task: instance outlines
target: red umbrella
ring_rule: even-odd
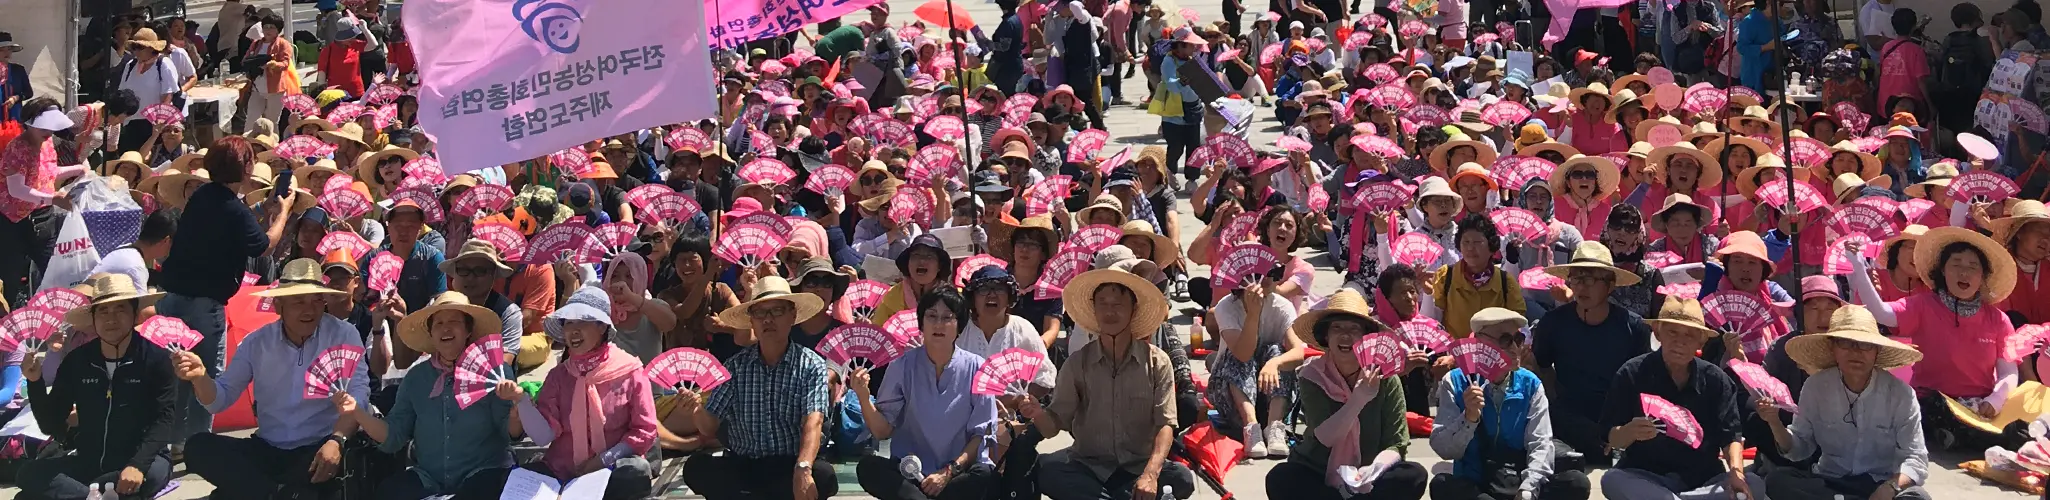
[[[963,30],[970,30],[977,25],[965,7],[955,5],[949,0],[931,0],[915,8],[914,13],[920,20],[936,25],[936,27]],[[952,20],[951,26],[949,22],[950,16]]]

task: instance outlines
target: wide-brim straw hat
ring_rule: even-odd
[[[406,148],[388,145],[381,150],[365,155],[359,159],[353,167],[355,171],[354,176],[357,180],[373,184],[381,184],[377,170],[377,165],[387,158],[398,157],[408,162],[418,158],[418,153]]]
[[[1930,228],[1921,224],[1908,224],[1898,234],[1881,242],[1881,248],[1880,255],[1884,256],[1892,253],[1897,246],[1913,241],[1919,242],[1919,238],[1927,233]],[[1882,269],[1891,270],[1894,268],[1887,266],[1886,259],[1881,258],[1877,263]],[[1913,255],[1906,255],[1903,260],[1912,263]]]
[[[344,141],[348,141],[353,142],[359,145],[367,145],[364,140],[364,132],[360,125],[358,125],[353,122],[338,125],[334,130],[324,130],[317,135],[321,138],[335,142]]]
[[[1831,147],[1828,159],[1819,168],[1827,170],[1838,154],[1853,154],[1860,160],[1858,176],[1869,180],[1882,174],[1882,163],[1875,155],[1866,152],[1856,145],[1848,141],[1841,141]]]
[[[312,164],[297,167],[293,169],[293,174],[295,186],[310,189],[315,185],[311,182],[311,177],[314,173],[325,172],[332,174],[349,174],[338,168],[334,160],[323,158]]]
[[[1699,149],[1719,161],[1724,157],[1724,151],[1732,147],[1741,146],[1750,150],[1754,158],[1768,153],[1773,150],[1762,141],[1749,137],[1734,134],[1727,137],[1718,136]]]
[[[1665,228],[1668,213],[1677,209],[1692,208],[1696,210],[1698,215],[1698,222],[1705,226],[1710,221],[1706,220],[1712,211],[1707,205],[1694,201],[1690,195],[1679,193],[1672,193],[1667,196],[1658,210],[1652,213],[1647,223],[1652,230],[1662,234],[1667,232]]]
[[[1582,154],[1576,147],[1548,138],[1544,141],[1516,148],[1516,155],[1536,157],[1540,153],[1549,151],[1558,153],[1565,158],[1570,158]],[[1492,165],[1492,160],[1480,163],[1486,165]]]
[[[183,209],[190,200],[183,186],[190,181],[210,182],[210,176],[204,169],[194,172],[177,172],[150,178],[145,184],[152,188],[145,191],[153,194],[167,206]]]
[[[1114,196],[1107,194],[1100,194],[1094,199],[1092,204],[1075,213],[1075,218],[1082,224],[1086,224],[1091,214],[1100,210],[1108,210],[1116,215],[1120,226],[1129,219],[1125,212],[1122,202]]]
[[[1147,258],[1158,264],[1167,265],[1174,263],[1180,258],[1180,248],[1173,240],[1155,230],[1151,222],[1143,220],[1130,220],[1121,225],[1122,237],[1144,236],[1152,241],[1153,251]]]
[[[1882,175],[1872,179],[1864,179],[1855,174],[1845,173],[1836,176],[1831,182],[1831,194],[1835,200],[1841,200],[1848,194],[1856,193],[1867,185],[1883,189],[1892,187],[1892,178],[1887,175]]]
[[[316,126],[323,132],[336,130],[337,126],[332,122],[322,117],[316,116],[309,116],[292,123],[290,127],[286,129],[286,132],[295,134],[301,129],[309,125]]]
[[[2004,244],[2010,242],[2023,226],[2031,222],[2050,222],[2050,208],[2040,201],[2034,200],[2020,200],[2009,206],[2007,211],[2008,216],[1993,220],[1987,224],[1987,228],[1993,232],[1995,240]]]
[[[1683,156],[1693,158],[1701,165],[1696,189],[1704,189],[1718,186],[1722,182],[1723,170],[1715,156],[1696,148],[1693,144],[1684,141],[1653,149],[1649,154],[1646,161],[1653,166],[1655,179],[1663,182],[1666,176],[1666,165],[1673,156]]]
[[[1638,95],[1633,91],[1626,89],[1622,89],[1619,84],[1618,89],[1612,96],[1612,104],[1605,113],[1605,123],[1619,123],[1618,119],[1619,111],[1630,106],[1636,105],[1642,108],[1642,103]]]
[[[1684,137],[1693,130],[1673,116],[1662,116],[1655,119],[1649,119],[1640,122],[1633,131],[1635,135],[1631,136],[1638,141],[1646,141],[1653,130],[1659,127],[1669,127],[1677,130]]]
[[[502,330],[503,322],[498,314],[486,308],[472,304],[463,293],[456,291],[447,291],[433,297],[427,307],[409,314],[398,325],[398,336],[405,346],[417,352],[428,353],[434,352],[434,339],[429,327],[435,314],[445,311],[457,311],[471,316],[471,330],[464,339],[465,345],[478,336],[497,336]]]
[[[1848,306],[1839,308],[1832,314],[1827,330],[1814,334],[1798,336],[1788,342],[1785,349],[1788,356],[1805,369],[1817,371],[1837,366],[1833,351],[1833,340],[1842,339],[1874,345],[1880,347],[1874,368],[1883,370],[1912,365],[1922,359],[1923,355],[1913,347],[1880,334],[1878,324],[1874,316],[1863,307]]]
[[[135,308],[137,313],[152,305],[165,294],[161,293],[149,293],[138,286],[130,275],[123,273],[102,273],[91,276],[87,281],[90,299],[88,303],[64,312],[64,320],[75,328],[90,330],[93,324],[92,309],[97,305],[130,300],[139,301]]]
[[[857,202],[857,205],[866,210],[873,211],[880,211],[895,195],[898,189],[903,185],[902,181],[892,178],[886,180],[880,185],[875,188],[875,195]]]
[[[498,278],[505,278],[510,276],[516,271],[511,267],[506,265],[500,255],[496,245],[481,239],[472,239],[463,243],[456,254],[439,264],[439,268],[446,275],[453,277],[454,271],[461,262],[468,260],[482,260],[491,264],[498,270]]]
[[[1577,108],[1583,106],[1584,99],[1591,96],[1597,96],[1609,102],[1611,108],[1615,108],[1615,98],[1611,94],[1607,85],[1599,82],[1595,82],[1583,87],[1572,90],[1568,95],[1569,102]]]
[[[795,309],[795,317],[793,324],[808,320],[824,309],[824,302],[819,296],[809,293],[795,293],[788,282],[783,278],[775,276],[761,277],[756,284],[756,291],[752,298],[746,302],[730,307],[720,313],[719,319],[728,325],[746,325],[749,329],[753,329],[753,321],[750,308],[756,305],[773,301],[783,301],[791,303]]]
[[[1596,198],[1598,199],[1613,195],[1620,189],[1621,173],[1613,164],[1604,158],[1597,156],[1576,155],[1571,157],[1565,162],[1559,164],[1548,181],[1557,192],[1563,193],[1567,191],[1569,186],[1567,182],[1570,172],[1579,169],[1590,169],[1596,172],[1598,177]]]
[[[109,161],[99,170],[103,176],[114,176],[117,166],[127,165],[136,167],[139,171],[137,180],[138,184],[150,178],[155,175],[154,170],[144,162],[141,153],[134,151],[123,152],[117,159]]]
[[[1947,189],[1951,183],[1960,173],[1958,168],[1954,162],[1938,162],[1929,166],[1924,181],[1904,188],[1904,194],[1914,198],[1928,199],[1929,190],[1933,188],[1942,188]]]
[[[1029,231],[1040,232],[1045,236],[1044,242],[1050,247],[1043,250],[1050,256],[1062,242],[1058,232],[1055,228],[1052,219],[1051,213],[1020,219],[1014,226],[1008,223],[998,222],[1009,226],[1010,241],[1016,241],[1021,233]],[[1006,253],[1010,252],[1010,248],[1001,249]]]
[[[1449,139],[1432,150],[1427,163],[1434,171],[1442,173],[1448,172],[1449,153],[1455,148],[1461,146],[1472,147],[1476,152],[1476,162],[1486,165],[1492,165],[1497,158],[1498,154],[1495,148],[1486,143],[1464,135],[1457,135]]]
[[[136,46],[140,46],[149,48],[159,52],[165,51],[168,45],[168,42],[159,38],[158,34],[152,28],[138,28],[129,38],[127,45],[131,47]]]
[[[1944,248],[1954,243],[1965,243],[1977,248],[1985,256],[1985,281],[1980,297],[1982,303],[1995,304],[2005,300],[2017,284],[2017,266],[2011,255],[1994,240],[1971,229],[1952,227],[1930,228],[1927,233],[1919,237],[1914,257],[1918,269],[1925,273],[1938,268],[1942,264],[1938,261]],[[1931,283],[1932,287],[1944,285]]]
[[[1633,83],[1642,83],[1648,86],[1652,86],[1647,76],[1634,73],[1618,77],[1615,81],[1612,87],[1612,93],[1619,94],[1628,89],[1629,85]]]
[[[1093,298],[1098,289],[1105,285],[1116,284],[1131,290],[1137,298],[1130,320],[1132,334],[1151,335],[1166,319],[1169,313],[1169,304],[1155,284],[1145,278],[1127,271],[1112,269],[1091,270],[1077,276],[1063,289],[1062,296],[1064,311],[1078,326],[1094,333],[1105,334],[1098,325]]]
[[[1545,267],[1543,272],[1565,280],[1572,269],[1580,268],[1602,270],[1614,273],[1616,278],[1615,286],[1629,286],[1641,282],[1641,278],[1633,272],[1615,266],[1612,255],[1608,248],[1599,242],[1591,241],[1584,241],[1576,246],[1569,262]]]
[[[1695,124],[1689,133],[1684,135],[1682,140],[1691,143],[1701,138],[1719,138],[1725,134],[1713,122],[1703,121]]]
[[[1308,312],[1296,318],[1292,324],[1291,331],[1306,344],[1321,351],[1328,351],[1328,347],[1317,340],[1314,334],[1314,325],[1325,318],[1336,315],[1348,316],[1367,325],[1367,335],[1389,330],[1388,326],[1374,318],[1368,302],[1359,292],[1346,287],[1331,295],[1323,307]]]
[[[1808,182],[1811,176],[1810,170],[1805,168],[1789,168],[1778,155],[1769,153],[1760,156],[1756,164],[1738,173],[1735,182],[1739,192],[1745,199],[1755,199],[1755,193],[1763,185],[1759,180],[1766,171],[1773,170],[1780,170],[1782,176],[1791,176],[1794,182]]]
[[[1782,132],[1781,126],[1773,121],[1765,108],[1759,106],[1754,103],[1746,106],[1742,114],[1736,115],[1729,118],[1732,128],[1743,122],[1756,122],[1764,125],[1769,129],[1768,134],[1775,137],[1780,136]]]
[[[1677,296],[1668,296],[1666,300],[1661,306],[1656,318],[1644,319],[1646,323],[1655,326],[1659,324],[1682,327],[1705,333],[1712,337],[1719,336],[1723,333],[1717,329],[1708,326],[1705,312],[1700,302],[1696,299]]]
[[[346,292],[330,288],[323,283],[322,265],[320,261],[312,258],[301,258],[288,261],[280,272],[279,277],[272,288],[251,293],[255,297],[273,298],[303,295],[334,295],[347,296]]]

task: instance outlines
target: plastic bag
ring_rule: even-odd
[[[110,185],[109,178],[89,173],[70,187],[73,212],[84,220],[85,228],[99,257],[103,257],[109,252],[134,242],[139,233],[142,219],[148,214],[128,191]]]
[[[65,217],[58,235],[53,242],[52,256],[48,262],[43,279],[37,290],[67,286],[84,280],[100,261],[100,254],[94,251],[94,243],[86,226],[85,220],[74,212],[71,216]]]

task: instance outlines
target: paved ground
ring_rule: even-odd
[[[1974,458],[1975,453],[1944,453],[1936,455],[1929,480],[1929,492],[1937,498],[2018,499],[2027,497],[1968,476],[1954,467],[1959,462]],[[1115,143],[1137,145],[1158,143],[1157,119],[1134,107],[1126,106],[1107,112],[1106,121]],[[1224,486],[1239,498],[1265,498],[1264,477],[1275,461],[1258,461],[1234,467],[1225,479]],[[182,486],[166,498],[175,500],[205,498],[212,488],[197,476],[181,475]],[[992,26],[999,18],[994,4],[970,0],[956,5],[972,13],[977,22]],[[1255,126],[1253,144],[1261,146],[1270,144],[1278,131],[1269,113],[1263,111],[1264,122]],[[1444,463],[1422,442],[1416,442],[1410,449],[1409,459],[1431,468]],[[1206,20],[1218,19],[1220,0],[1181,0],[1180,5],[1201,12]],[[1185,245],[1201,228],[1183,201],[1180,225]],[[1340,278],[1335,272],[1321,271],[1313,290],[1321,295],[1336,291]],[[896,21],[908,20],[921,0],[890,0]],[[843,498],[862,498],[849,470],[843,474]],[[1065,435],[1042,444],[1042,452],[1048,452],[1065,448],[1071,441]],[[1143,78],[1124,87],[1129,99],[1144,98]],[[211,22],[214,7],[194,7],[193,17]],[[295,18],[303,21],[311,18],[312,5],[296,5]],[[1216,500],[1220,495],[1206,487],[1199,487],[1195,497],[1204,500]],[[12,499],[18,490],[11,487],[0,488],[0,500]],[[678,491],[664,498],[696,498]],[[1185,328],[1190,322],[1184,317],[1174,321]],[[1176,309],[1198,307],[1194,304],[1182,303]],[[1603,498],[1598,491],[1599,471],[1595,499]],[[1204,274],[1208,269],[1196,268],[1195,273]],[[268,2],[258,5],[277,6]]]

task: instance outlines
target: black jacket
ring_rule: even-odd
[[[175,433],[176,386],[172,359],[168,351],[138,336],[131,337],[131,344],[110,375],[97,340],[82,345],[66,354],[53,380],[28,382],[30,405],[39,426],[52,435],[71,435],[67,446],[85,457],[93,458],[103,473],[117,471],[127,465],[146,471],[153,458],[165,453]],[[70,430],[65,421],[75,406],[79,419],[79,426]]]
[[[173,247],[153,281],[168,292],[185,296],[209,298],[224,304],[238,291],[249,259],[263,256],[271,243],[261,222],[230,188],[219,182],[210,182],[196,190],[179,219],[181,225],[172,237]]]

